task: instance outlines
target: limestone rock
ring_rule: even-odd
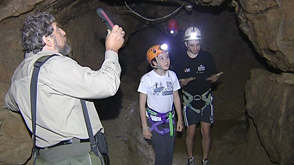
[[[13,16],[19,16],[19,15],[28,11],[32,10],[35,6],[36,5],[45,0],[28,0],[24,1],[20,0],[2,0],[0,4],[0,13],[1,13],[0,17],[0,21],[6,18]]]
[[[293,146],[294,145],[293,141],[294,135],[293,136],[294,127],[293,129],[294,120],[293,116],[294,112],[294,100],[293,102],[294,95],[293,78],[294,78],[293,74],[287,73],[277,75],[264,70],[256,69],[251,71],[251,76],[250,80],[246,83],[246,100],[247,102],[246,106],[249,116],[253,118],[260,140],[260,141],[265,148],[270,157],[273,162],[277,162],[281,165],[292,164],[294,163],[293,158],[294,153]]]
[[[293,1],[285,1],[263,0],[239,0],[239,2],[233,1],[236,6],[236,11],[240,29],[247,35],[253,44],[258,53],[267,60],[269,65],[280,70],[285,71],[294,71],[294,60],[293,56],[294,46],[293,42],[294,38],[294,33],[293,26],[292,22],[294,13],[294,5]]]
[[[0,165],[1,163],[8,164],[23,164],[30,158],[33,145],[33,142],[27,129],[22,119],[20,114],[18,113],[13,112],[6,109],[1,109],[0,112],[0,154]]]

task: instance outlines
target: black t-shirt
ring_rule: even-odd
[[[191,77],[195,77],[196,79],[192,81],[190,81],[187,85],[182,88],[184,90],[192,95],[201,95],[211,88],[211,82],[206,80],[206,78],[210,77],[212,75],[217,73],[217,69],[214,60],[212,56],[209,52],[202,50],[199,51],[199,53],[196,58],[190,58],[187,54],[187,50],[181,54],[181,55],[177,61],[174,66],[174,70],[176,73],[179,79],[187,78]]]

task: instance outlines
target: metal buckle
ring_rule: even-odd
[[[202,99],[201,95],[196,95],[192,98],[197,101],[198,101]]]

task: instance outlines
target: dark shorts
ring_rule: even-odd
[[[183,113],[184,117],[185,125],[188,126],[195,124],[198,124],[199,122],[212,123],[214,122],[213,115],[213,106],[212,104],[208,104],[203,110],[203,112],[198,113],[196,112],[192,109],[188,107],[185,108],[184,106],[183,111],[184,111]]]

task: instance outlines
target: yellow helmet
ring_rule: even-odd
[[[148,49],[147,53],[146,54],[148,62],[151,64],[151,61],[161,53],[164,52],[168,52],[168,48],[167,44],[162,44],[160,45],[155,45]]]

